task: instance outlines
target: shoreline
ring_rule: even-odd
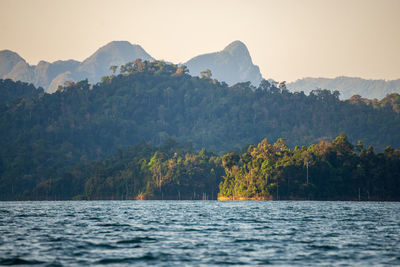
[[[218,196],[217,201],[261,201],[274,200],[271,198],[267,199],[266,197],[232,197]]]

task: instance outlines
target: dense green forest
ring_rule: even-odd
[[[59,177],[47,180],[37,184],[35,188],[21,196],[22,199],[87,199],[91,200],[98,199],[181,199],[216,199],[218,192],[218,186],[224,174],[220,157],[204,149],[196,153],[191,144],[184,146],[169,138],[162,146],[157,147],[141,142],[135,146],[118,151],[111,157],[95,162],[84,164],[79,164],[68,170]]]
[[[0,79],[0,103],[4,103],[4,104],[8,103],[12,101],[17,101],[17,102],[22,99],[25,99],[33,97],[38,97],[39,95],[44,93],[44,92],[43,88],[36,88],[31,84],[29,84],[18,81],[15,82],[10,79]]]
[[[325,90],[315,90],[307,96],[303,93],[290,93],[286,88],[285,83],[273,84],[265,80],[256,89],[247,82],[229,86],[212,78],[212,72],[204,71],[201,78],[188,75],[185,67],[158,61],[148,62],[138,60],[120,67],[118,75],[116,66],[111,67],[113,74],[105,77],[97,84],[93,85],[85,81],[67,83],[52,94],[44,94],[41,89],[35,90],[32,85],[4,80],[0,81],[0,199],[10,199],[28,194],[43,182],[58,179],[78,163],[84,165],[94,161],[102,161],[120,149],[135,145],[143,140],[151,146],[159,147],[171,136],[181,143],[192,143],[195,150],[189,153],[194,155],[202,148],[219,153],[236,150],[248,144],[260,142],[265,137],[272,141],[283,137],[289,147],[306,145],[333,138],[344,131],[352,142],[359,140],[366,144],[371,144],[379,151],[383,151],[388,144],[396,148],[400,147],[400,132],[399,95],[393,93],[380,101],[363,99],[356,96],[346,101],[339,101],[338,93]],[[113,197],[122,198],[121,194]],[[89,198],[97,198],[95,194]]]
[[[257,145],[250,145],[241,152],[240,150],[219,156],[204,149],[196,152],[190,144],[182,145],[169,137],[162,146],[156,147],[142,141],[135,146],[117,150],[114,155],[105,159],[89,163],[80,163],[56,177],[40,182],[31,190],[26,191],[17,199],[50,200],[59,200],[74,199],[78,200],[115,199],[206,200],[216,199],[227,200],[255,199],[262,200],[302,199],[319,200],[400,200],[400,152],[389,146],[381,153],[375,153],[371,146],[365,148],[360,141],[355,147],[350,143],[345,135],[341,134],[332,141],[321,141],[317,144],[290,149],[282,138],[271,144],[265,139]]]
[[[386,147],[383,153],[376,154],[370,145],[366,149],[360,140],[355,147],[349,142],[347,136],[342,133],[331,142],[324,140],[310,146],[297,146],[293,149],[288,148],[283,139],[279,139],[271,145],[266,138],[256,146],[250,145],[245,153],[241,155],[234,153],[225,154],[222,158],[222,164],[225,170],[224,182],[220,184],[220,199],[300,199],[327,200],[400,200],[400,152],[390,146]]]

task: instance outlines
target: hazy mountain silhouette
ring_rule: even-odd
[[[11,72],[14,67],[20,62],[25,62],[25,60],[16,53],[9,50],[4,50],[0,51],[0,78],[1,78],[5,75]]]
[[[354,95],[359,95],[371,99],[375,98],[380,99],[384,98],[388,94],[396,92],[396,93],[400,93],[400,79],[396,80],[387,81],[383,80],[370,80],[359,78],[352,77],[348,77],[340,76],[342,77],[330,78],[303,78],[287,84],[287,88],[292,91],[304,91],[306,94],[318,88],[326,89],[331,90],[337,90],[341,93],[340,98],[347,99]]]
[[[63,61],[59,60],[51,63],[45,61],[41,61],[35,66],[34,71],[34,77],[33,84],[44,88],[48,88],[51,83],[60,73],[71,72],[75,72],[80,64],[80,61],[71,60]]]
[[[63,61],[59,60],[52,63],[41,61],[35,66],[30,65],[21,57],[17,53],[7,50],[0,51],[0,78],[8,78],[25,82],[32,83],[38,87],[42,87],[48,92],[54,92],[58,86],[66,81],[76,81],[86,79],[93,83],[98,82],[102,76],[108,75],[112,72],[108,69],[112,65],[121,65],[139,58],[143,60],[154,60],[140,45],[133,45],[126,41],[113,41],[102,47],[89,57],[82,62],[71,60]]]
[[[114,65],[119,66],[135,60],[139,58],[143,60],[155,60],[139,45],[133,45],[127,41],[113,41],[97,50],[95,53],[83,61],[78,68],[78,72],[85,78],[86,78],[91,82],[98,82],[101,78],[103,76],[110,73],[109,66]]]
[[[93,83],[100,81],[101,77],[112,73],[109,69],[110,65],[115,65],[119,66],[135,60],[140,57],[143,60],[155,60],[139,45],[133,45],[126,41],[113,41],[102,47],[82,62],[72,60],[62,61],[58,61],[51,63],[45,61],[41,61],[35,66],[30,65],[21,57],[18,54],[8,50],[0,51],[0,77],[32,83],[38,87],[42,87],[48,92],[54,92],[61,83],[61,85],[66,81],[75,81],[86,79]],[[239,41],[235,41],[230,44],[222,51],[198,56],[190,60],[186,63],[192,75],[199,75],[201,71],[208,69],[212,70],[213,78],[223,81],[231,85],[240,82],[250,81],[253,85],[258,86],[262,78],[259,68],[253,64],[250,54],[245,44]]]
[[[17,80],[30,83],[33,83],[34,79],[34,66],[30,66],[25,60],[17,62],[8,74],[4,75],[4,77],[17,81]]]
[[[224,81],[230,85],[232,85],[238,82],[243,82],[250,81],[254,86],[258,86],[262,80],[262,76],[260,72],[259,67],[253,64],[250,54],[245,44],[240,41],[234,41],[221,51],[197,56],[185,63],[189,70],[191,75],[199,76],[201,71],[208,69],[210,69],[212,73],[212,77],[220,81]]]
[[[41,61],[36,65],[30,65],[18,54],[9,50],[0,50],[0,78],[8,78],[34,84],[35,86],[44,88],[46,92],[53,92],[66,81],[76,81],[87,79],[93,83],[99,82],[102,76],[112,74],[109,68],[112,64],[119,66],[140,58],[144,60],[154,60],[140,45],[134,45],[126,41],[113,41],[102,47],[82,62],[74,60],[56,61],[52,63]],[[234,41],[221,51],[197,56],[184,63],[189,69],[191,75],[199,76],[202,71],[210,69],[212,73],[212,77],[232,85],[238,82],[250,81],[254,86],[258,86],[262,78],[259,67],[253,64],[250,54],[245,44],[240,41]],[[327,78],[305,78],[287,84],[287,88],[292,91],[303,91],[307,93],[318,88],[340,91],[342,99],[347,99],[354,95],[360,95],[367,98],[376,98],[381,99],[388,94],[395,92],[400,93],[400,79],[391,81],[379,80],[371,80],[349,77],[338,77],[333,79]]]

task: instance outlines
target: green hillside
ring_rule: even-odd
[[[23,194],[25,190],[32,190],[38,183],[61,175],[75,164],[101,160],[113,154],[116,150],[137,144],[142,140],[156,146],[163,144],[168,137],[173,137],[181,143],[192,143],[195,150],[203,148],[219,153],[241,148],[248,144],[257,143],[266,138],[273,140],[284,138],[289,147],[307,145],[338,136],[341,132],[345,132],[353,143],[359,140],[366,144],[371,144],[380,152],[389,144],[396,148],[400,147],[399,95],[391,95],[381,101],[366,101],[357,98],[347,101],[340,101],[337,93],[324,90],[313,91],[308,97],[302,93],[290,93],[283,83],[276,85],[264,81],[259,88],[251,87],[248,82],[230,86],[213,79],[206,71],[201,78],[189,76],[186,68],[158,61],[150,62],[138,60],[120,67],[121,74],[104,77],[100,83],[92,86],[86,81],[68,83],[53,94],[38,94],[7,103],[0,101],[0,173],[1,177],[0,194],[4,198]],[[0,88],[2,93],[13,89],[9,86]]]

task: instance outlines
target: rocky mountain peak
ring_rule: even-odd
[[[185,64],[189,69],[190,73],[193,75],[198,75],[206,69],[210,69],[214,78],[232,85],[239,82],[245,82],[250,81],[254,86],[258,86],[262,79],[259,67],[253,64],[250,54],[245,44],[240,41],[235,41],[226,46],[222,51],[201,55],[193,58]]]

